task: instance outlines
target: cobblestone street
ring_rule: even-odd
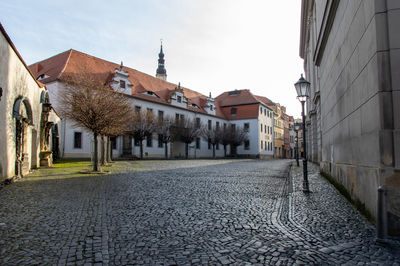
[[[310,164],[310,195],[304,195],[301,189],[303,172],[289,160],[177,160],[173,161],[141,161],[143,168],[128,173],[72,178],[28,178],[0,189],[0,265],[43,264],[77,265],[102,263],[106,265],[147,264],[155,265],[188,264],[325,264],[347,264],[351,265],[376,264],[400,265],[400,242],[392,238],[386,246],[375,245],[375,229],[359,215],[335,189],[319,175],[317,167]]]

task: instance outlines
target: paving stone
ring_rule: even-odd
[[[0,201],[8,203],[0,205],[0,265],[52,264],[105,265],[144,265],[234,264],[241,265],[274,264],[282,265],[303,264],[331,265],[384,264],[396,265],[400,260],[400,241],[394,238],[390,246],[375,246],[375,229],[362,218],[325,179],[320,176],[316,166],[309,164],[309,180],[312,193],[306,195],[302,191],[302,168],[293,166],[288,176],[291,160],[247,160],[195,160],[149,161],[131,162],[141,167],[126,173],[68,179],[64,178],[32,181],[29,177],[0,190]]]

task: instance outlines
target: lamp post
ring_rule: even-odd
[[[306,140],[305,114],[305,108],[304,106],[306,101],[309,96],[309,94],[310,82],[309,82],[303,78],[302,74],[301,77],[294,85],[297,93],[297,97],[301,103],[302,107],[302,113],[303,135],[303,192],[307,192],[306,193],[310,192],[309,189],[308,177],[307,166]]]
[[[299,160],[298,143],[298,132],[300,129],[300,125],[299,123],[295,123],[294,125],[294,129],[296,134],[295,141],[295,154],[297,166],[299,167]]]

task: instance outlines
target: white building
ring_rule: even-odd
[[[36,168],[42,165],[51,165],[52,161],[52,140],[57,138],[52,136],[55,131],[53,125],[55,125],[59,119],[51,108],[47,91],[44,85],[37,81],[35,76],[32,74],[15,47],[0,23],[0,137],[0,181],[17,177],[21,177],[29,172],[31,168]]]
[[[222,127],[229,124],[234,124],[239,127],[244,127],[248,129],[249,140],[235,149],[229,148],[228,154],[256,157],[273,157],[273,111],[264,103],[255,96],[248,90],[243,90],[224,93],[215,98],[209,97],[197,92],[166,81],[166,72],[164,66],[164,54],[161,47],[158,63],[157,78],[131,68],[120,65],[73,50],[67,51],[32,65],[30,67],[35,76],[46,85],[52,97],[63,91],[63,78],[66,73],[77,73],[80,66],[84,65],[92,72],[102,76],[110,82],[111,87],[129,95],[135,108],[150,111],[157,116],[170,116],[174,118],[183,117],[199,121],[208,127]],[[73,128],[71,121],[63,120],[60,138],[61,157],[90,157],[92,138],[91,134],[80,128]],[[139,148],[136,141],[130,136],[118,136],[113,144],[113,157],[127,157],[139,155]],[[155,132],[152,137],[144,141],[144,158],[164,158],[164,144],[158,141],[158,136]],[[207,140],[199,138],[190,144],[189,157],[193,158],[212,157],[212,148]],[[178,141],[167,144],[171,158],[181,157],[185,156],[185,145]],[[222,145],[216,145],[216,157],[224,157],[224,150]],[[57,111],[57,102],[53,102],[55,108]]]

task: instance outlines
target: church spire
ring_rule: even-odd
[[[164,64],[165,63],[163,50],[162,43],[162,39],[159,41],[161,42],[160,53],[159,52],[158,67],[156,73],[156,77],[163,80],[166,80],[167,76],[166,74],[166,70]]]

